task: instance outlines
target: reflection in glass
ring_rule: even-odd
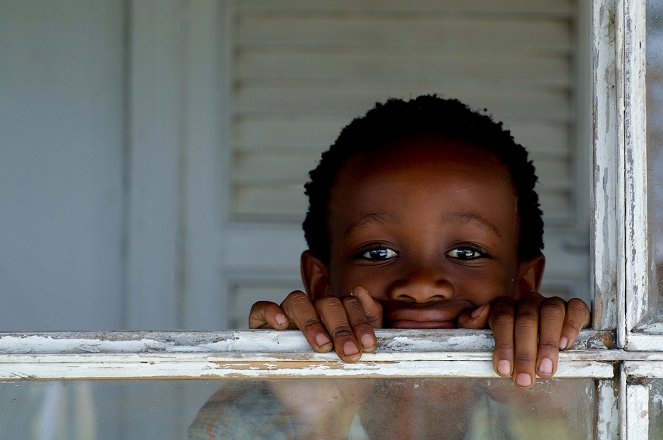
[[[27,381],[0,383],[0,425],[5,438],[96,439],[138,438],[143,439],[212,439],[341,438],[380,439],[441,438],[448,439],[594,439],[596,390],[592,379],[570,379],[541,382],[529,390],[516,389],[509,379],[313,379],[300,378],[287,380],[177,381],[156,380],[110,381]]]
[[[659,439],[663,438],[663,379],[653,379],[649,384],[649,439]]]
[[[649,219],[652,230],[653,256],[655,260],[655,271],[656,289],[651,289],[650,311],[655,307],[659,308],[656,321],[661,321],[660,298],[663,293],[663,2],[656,0],[649,0],[647,11],[647,111],[648,173],[650,197],[649,204]]]

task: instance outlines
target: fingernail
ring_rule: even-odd
[[[539,372],[546,375],[549,375],[553,373],[553,369],[552,360],[548,358],[543,358],[540,363],[539,366]]]
[[[498,363],[498,373],[502,376],[508,377],[511,373],[511,366],[509,361],[507,360],[500,360]]]
[[[287,324],[288,322],[287,318],[282,314],[277,314],[276,319],[277,324],[282,326],[283,325]]]
[[[331,343],[330,339],[326,336],[323,334],[318,334],[315,339],[318,346],[322,347],[330,343]]]
[[[349,341],[344,342],[343,350],[345,355],[348,356],[354,355],[358,353],[359,353],[359,351],[355,344]]]
[[[530,386],[532,382],[532,380],[530,375],[525,373],[519,373],[516,377],[516,382],[519,386],[526,387]]]
[[[562,350],[567,348],[568,340],[568,338],[564,336],[563,335],[560,339],[559,345],[559,349]]]
[[[471,318],[475,319],[480,316],[483,311],[484,310],[486,305],[485,304],[472,311],[471,315]]]
[[[363,347],[366,348],[371,348],[375,345],[375,341],[371,335],[367,334],[366,334],[361,337],[361,342]]]

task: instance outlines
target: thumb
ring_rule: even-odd
[[[485,304],[473,309],[466,309],[457,317],[457,324],[458,328],[479,329],[488,328],[488,320],[490,313],[491,304]]]
[[[375,300],[365,288],[361,286],[355,286],[350,294],[358,299],[364,311],[366,317],[370,324],[374,328],[382,328],[383,324],[383,312],[381,304]]]

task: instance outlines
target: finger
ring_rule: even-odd
[[[311,302],[309,297],[303,291],[293,291],[286,298],[281,305],[281,307],[302,332],[312,348],[318,352],[330,352],[333,348],[332,340],[323,325],[314,306]]]
[[[474,309],[469,309],[462,312],[457,319],[457,324],[458,328],[477,329],[487,328],[491,309],[490,304],[485,304]]]
[[[553,297],[544,299],[541,304],[539,314],[539,340],[536,366],[537,364],[537,374],[543,378],[548,378],[555,374],[557,368],[559,353],[559,343],[566,312],[566,303],[560,297]]]
[[[360,346],[355,337],[351,327],[343,304],[339,298],[333,297],[323,297],[315,302],[315,307],[322,322],[328,333],[332,338],[334,347],[336,352],[341,359],[346,362],[356,362],[361,356]]]
[[[503,377],[511,377],[513,371],[514,341],[514,299],[507,297],[500,297],[492,302],[489,318],[489,324],[492,330],[495,341],[495,346],[493,354],[493,365],[496,372]]]
[[[535,376],[535,371],[538,347],[537,341],[539,328],[539,310],[540,304],[543,299],[538,293],[535,295],[529,295],[522,301],[517,304],[514,328],[514,360],[512,376],[516,384],[522,387],[528,387],[533,384]]]
[[[591,314],[588,305],[583,301],[577,298],[573,298],[566,304],[566,313],[559,344],[561,350],[562,349],[572,348],[581,329],[589,325]]]
[[[372,297],[368,290],[361,286],[355,286],[351,292],[351,295],[357,298],[361,304],[365,315],[368,321],[373,328],[383,328],[383,312],[382,305]]]
[[[358,298],[349,295],[342,298],[341,299],[344,308],[350,325],[354,333],[356,340],[360,342],[362,351],[370,352],[375,350],[377,342],[373,328],[369,322]]]
[[[259,301],[252,305],[249,315],[249,329],[270,328],[282,330],[288,328],[289,320],[281,307],[274,303],[266,301]]]

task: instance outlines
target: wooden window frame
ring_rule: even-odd
[[[663,378],[663,335],[636,328],[648,309],[649,271],[647,193],[646,117],[646,0],[594,0],[592,11],[592,73],[593,145],[592,240],[594,301],[593,330],[583,331],[575,349],[561,353],[557,378],[595,378],[598,384],[598,439],[641,439],[647,437],[648,388],[641,379]],[[283,377],[497,377],[491,363],[492,337],[489,331],[454,330],[450,331],[377,330],[380,346],[377,353],[365,354],[357,364],[343,364],[332,354],[312,353],[301,333],[268,331],[9,333],[0,334],[0,380],[41,380],[217,378],[225,379]]]

